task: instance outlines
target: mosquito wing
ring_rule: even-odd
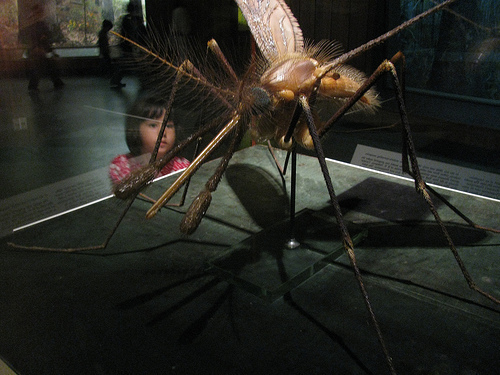
[[[287,5],[284,0],[235,0],[242,12],[249,26],[255,40],[264,56],[268,61],[272,61],[281,56],[287,53],[296,52],[302,52],[304,48],[304,42],[302,32],[296,19]]]

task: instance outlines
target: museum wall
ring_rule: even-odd
[[[300,24],[306,39],[317,42],[326,39],[340,42],[346,51],[360,45],[383,31],[386,20],[384,13],[386,1],[319,0],[303,2],[296,0],[287,1]],[[238,9],[234,0],[186,0],[180,1],[146,0],[144,9],[148,25],[156,29],[159,34],[168,34],[173,9],[181,4],[188,10],[191,21],[191,37],[203,45],[213,37],[223,46],[236,51],[231,53],[244,57],[249,55],[250,32],[238,26]],[[65,52],[63,65],[65,74],[77,74],[94,73],[98,58],[96,54],[96,32],[90,27],[81,30],[82,40],[64,43],[55,47],[70,49],[95,48],[84,56],[80,50],[76,55],[81,56],[71,56],[71,51]],[[0,58],[2,62],[1,76],[21,75],[24,68],[22,57],[23,48],[21,35],[18,35],[21,45],[13,46],[13,42],[3,48]],[[351,63],[362,70],[369,71],[384,54],[381,49],[369,52]],[[58,2],[51,1],[50,11],[51,19],[56,19],[60,25],[62,19],[76,13]],[[26,17],[26,13],[35,0],[19,0],[17,3],[16,20],[20,29]],[[115,26],[123,10],[124,4],[115,6]],[[86,19],[88,24],[101,25],[88,15]],[[86,12],[93,15],[97,12],[90,7],[90,3]],[[66,35],[68,27],[62,25],[63,31]],[[103,6],[104,2],[100,0],[95,3]],[[81,26],[71,22],[73,28]]]
[[[407,87],[419,90],[418,94],[423,98],[430,98],[429,104],[437,108],[435,115],[439,116],[443,106],[430,103],[436,101],[436,96],[455,102],[454,94],[478,109],[465,122],[476,125],[498,128],[494,111],[498,109],[500,97],[500,62],[499,37],[495,34],[498,27],[498,6],[488,0],[474,2],[458,1],[451,8],[461,16],[445,11],[437,13],[378,47],[366,52],[348,63],[367,73],[374,71],[381,62],[400,49],[405,53],[407,65]],[[286,0],[299,22],[306,40],[317,42],[324,40],[339,42],[345,51],[355,48],[434,5],[431,0],[420,1],[410,0],[391,1],[359,0]],[[207,40],[215,38],[223,50],[237,67],[243,67],[251,52],[251,34],[238,20],[238,8],[234,0],[135,0],[144,5],[147,24],[155,29],[160,38],[168,38],[173,9],[181,4],[187,9],[191,22],[190,38],[199,49],[204,50]],[[51,19],[56,19],[62,36],[55,46],[61,58],[60,65],[65,76],[99,73],[99,59],[96,44],[96,35],[108,0],[87,1],[77,5],[69,0],[52,0],[46,2]],[[26,61],[23,57],[26,48],[16,30],[21,27],[26,18],[26,12],[37,0],[8,0],[2,3],[2,22],[4,26],[1,34],[0,77],[25,77]],[[115,26],[125,10],[128,0],[112,1]],[[84,27],[73,18],[84,14],[88,25]],[[444,118],[454,115],[454,110]]]

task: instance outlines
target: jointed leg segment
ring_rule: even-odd
[[[399,52],[390,60],[384,61],[368,79],[364,83],[352,98],[351,98],[326,123],[319,133],[320,137],[324,135],[338,119],[342,117],[369,88],[373,86],[378,79],[386,72],[390,73],[392,77],[402,123],[402,136],[403,140],[402,151],[402,160],[403,172],[407,173],[414,179],[417,192],[423,197],[447,241],[450,248],[470,288],[476,291],[495,303],[500,304],[500,300],[479,288],[470,275],[465,266],[445,226],[440,217],[430,196],[429,192],[436,192],[427,186],[421,175],[416,155],[415,147],[412,139],[411,132],[404,99],[404,94],[394,64],[399,61],[404,61],[404,56]],[[475,224],[456,208],[447,201],[440,195],[436,193],[436,197],[441,200],[470,225],[475,228],[485,229],[497,233],[500,231],[490,228],[483,228]]]
[[[311,110],[308,102],[306,96],[301,96],[299,100],[304,112],[317,156],[327,188],[330,197],[330,201],[334,209],[335,216],[341,232],[345,249],[348,256],[363,297],[366,306],[369,313],[377,335],[380,344],[384,353],[387,363],[392,374],[396,373],[388,350],[379,325],[370,302],[356,259],[354,251],[354,246],[346,225],[345,224],[341,211],[333,186],[326,162],[320,139],[315,126]]]

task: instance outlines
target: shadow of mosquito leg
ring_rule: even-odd
[[[194,200],[185,215],[180,225],[181,232],[185,234],[191,234],[196,230],[211,202],[212,194],[216,189],[233,155],[240,143],[244,134],[243,127],[240,125],[235,128],[232,141],[228,149],[221,159],[221,161],[215,172],[207,182],[204,188]]]
[[[166,318],[175,312],[186,306],[200,296],[214,288],[222,282],[219,278],[214,278],[209,281],[191,293],[180,300],[163,312],[155,315],[150,321],[146,323],[146,326],[152,326],[158,323]]]
[[[184,344],[190,344],[194,342],[196,338],[200,336],[203,332],[213,317],[217,312],[230,297],[233,292],[234,288],[232,284],[229,284],[225,290],[201,316],[193,322],[187,327],[179,338],[179,343]]]
[[[364,373],[369,374],[373,374],[373,372],[365,365],[362,362],[354,352],[348,346],[344,339],[340,336],[332,331],[313,316],[308,312],[293,299],[291,293],[289,292],[283,296],[284,301],[290,306],[297,311],[309,321],[313,324],[321,331],[325,334],[333,341],[338,344],[357,365],[362,369]]]
[[[497,304],[500,304],[500,300],[485,291],[478,286],[468,271],[455,246],[452,239],[440,217],[430,196],[425,183],[418,174],[411,175],[416,180],[417,190],[424,199],[428,205],[430,210],[439,226],[446,240],[453,255],[463,274],[470,288]]]
[[[306,120],[322,172],[334,211],[342,236],[345,249],[350,261],[356,279],[360,288],[365,304],[370,316],[380,344],[384,354],[389,368],[392,374],[396,374],[395,370],[378,322],[376,318],[358,266],[354,251],[354,247],[349,233],[344,221],[338,201],[333,186],[326,162],[320,139],[315,127],[313,116],[306,97],[301,94],[300,103],[306,115]]]
[[[177,281],[172,284],[136,296],[118,303],[115,307],[118,310],[124,310],[139,307],[156,299],[161,297],[164,294],[178,287],[186,285],[193,281],[208,277],[207,274],[203,272],[204,273],[195,274],[188,276],[184,279]]]
[[[447,229],[439,215],[431,198],[428,188],[421,175],[412,138],[402,91],[394,65],[390,62],[389,68],[395,88],[403,127],[404,144],[406,145],[407,157],[403,162],[403,171],[409,174],[414,179],[417,192],[423,197],[441,230],[455,259],[461,270],[470,288],[474,290],[488,299],[500,305],[500,300],[480,288],[475,282],[468,271],[456,248],[452,239]],[[463,215],[458,215],[463,218]],[[453,210],[458,214],[457,211]],[[447,203],[443,200],[445,204]]]

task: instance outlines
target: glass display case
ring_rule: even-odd
[[[0,310],[0,357],[24,374],[67,373],[76,368],[84,373],[216,373],[220,368],[241,373],[378,373],[386,371],[387,356],[379,346],[359,274],[353,275],[348,236],[338,226],[338,213],[321,174],[328,170],[360,264],[360,268],[397,369],[410,372],[489,373],[497,369],[498,303],[466,288],[470,277],[488,294],[499,290],[500,271],[495,265],[499,234],[469,225],[448,206],[453,204],[480,226],[496,227],[500,210],[500,45],[499,28],[500,6],[496,0],[458,1],[347,62],[368,78],[382,62],[402,50],[406,64],[395,63],[402,84],[406,108],[422,176],[438,194],[432,194],[435,206],[431,208],[415,191],[415,182],[401,170],[404,134],[392,80],[385,74],[374,85],[380,104],[375,110],[350,110],[321,138],[326,160],[321,170],[314,151],[299,147],[297,169],[282,176],[278,169],[290,155],[243,136],[198,229],[189,236],[178,231],[183,216],[214,173],[229,142],[223,142],[190,179],[185,204],[178,208],[180,193],[150,221],[144,215],[181,172],[161,177],[131,204],[112,196],[112,159],[132,152],[127,132],[130,117],[145,121],[151,127],[161,121],[132,112],[135,103],[146,92],[160,93],[167,100],[175,75],[165,74],[171,61],[176,68],[188,57],[195,67],[183,65],[193,75],[176,93],[172,118],[178,145],[208,123],[214,126],[200,142],[202,150],[225,124],[217,111],[248,79],[259,47],[234,0],[133,1],[141,10],[141,22],[152,32],[149,44],[167,57],[158,65],[117,58],[115,66],[124,66],[121,84],[115,85],[97,53],[96,35],[104,19],[114,18],[117,31],[126,1],[42,1],[59,33],[49,57],[59,70],[63,85],[56,85],[44,74],[36,90],[29,90],[27,74],[30,68],[21,31],[27,12],[38,1],[4,1],[1,6],[0,153],[0,272],[4,287],[0,289],[0,300],[9,301]],[[364,44],[436,5],[432,0],[371,1],[333,0],[286,0],[302,31],[307,46],[314,45],[336,56]],[[342,104],[312,99],[318,123],[330,119]],[[184,34],[171,28],[176,7],[189,29]],[[450,245],[433,215],[435,207],[455,243]],[[192,162],[196,156],[194,142],[178,154]],[[456,265],[455,244],[473,275]],[[206,43],[215,36],[227,61]],[[111,246],[80,251],[104,241]],[[255,101],[260,89],[253,86],[251,92]],[[208,88],[202,97],[197,85]],[[287,246],[297,236],[298,246]]]

